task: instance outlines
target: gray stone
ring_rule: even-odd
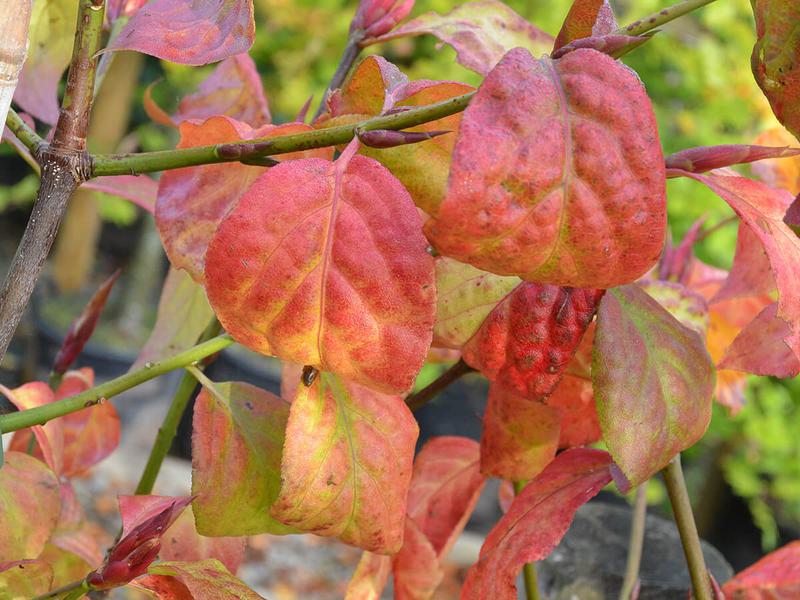
[[[624,579],[631,519],[631,507],[595,502],[580,507],[565,538],[548,558],[537,564],[541,588],[550,600],[617,600]],[[679,536],[674,522],[648,513],[640,573],[641,587],[639,600],[685,600],[691,584]],[[733,574],[733,570],[720,553],[712,546],[703,541],[703,550],[707,565],[719,583],[727,581]]]

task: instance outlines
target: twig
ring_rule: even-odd
[[[619,596],[619,600],[631,600],[631,595],[636,585],[639,575],[644,539],[647,508],[647,480],[637,487],[632,516],[632,520],[625,575]]]
[[[40,425],[58,417],[75,412],[94,405],[163,374],[186,366],[220,351],[234,343],[228,335],[224,334],[193,347],[172,357],[156,363],[148,363],[142,368],[75,395],[41,406],[0,416],[0,428],[5,434],[35,425]]]
[[[41,147],[45,144],[44,140],[32,129],[25,122],[14,109],[10,109],[6,117],[6,126],[34,156],[36,155]]]
[[[641,35],[657,28],[675,19],[715,1],[716,0],[685,0],[663,9],[646,17],[639,19],[624,27],[618,29],[616,33],[636,36]]]
[[[473,91],[467,94],[395,114],[376,117],[349,125],[344,125],[297,134],[237,142],[155,152],[113,155],[94,155],[92,177],[159,171],[213,163],[234,162],[299,151],[345,144],[355,136],[356,129],[368,130],[379,129],[400,130],[433,121],[463,111],[474,95]]]
[[[672,507],[676,524],[679,531],[696,600],[713,600],[709,575],[706,567],[701,545],[681,467],[680,455],[676,455],[662,472]]]
[[[728,225],[737,222],[739,218],[737,215],[732,215],[720,221],[714,225],[703,231],[696,238],[694,243],[696,244],[704,240],[714,233]]]
[[[525,596],[526,600],[540,600],[540,596],[538,584],[538,580],[536,568],[534,563],[525,563],[523,567],[523,579],[525,590]],[[525,482],[519,481],[515,481],[513,484],[515,496],[519,494],[525,486]]]
[[[188,372],[184,372],[169,409],[159,429],[145,467],[135,491],[136,495],[151,494],[157,477],[164,460],[174,440],[181,419],[190,401],[197,384],[195,378]],[[211,339],[219,333],[221,326],[215,317],[200,337],[199,342],[203,343]]]
[[[36,596],[31,600],[49,600],[61,597],[63,595],[65,599],[68,598],[82,598],[89,589],[85,580],[79,580],[60,587],[44,594]],[[79,594],[76,596],[71,594]]]
[[[77,29],[64,97],[52,143],[48,146],[39,147],[36,157],[41,166],[41,181],[35,204],[27,226],[13,259],[0,294],[0,361],[4,356],[29,300],[51,247],[71,194],[91,173],[90,160],[85,150],[97,58],[95,53],[99,50],[105,10],[104,0],[81,0],[78,8]]]
[[[475,370],[460,359],[442,375],[420,391],[408,396],[405,401],[408,407],[413,411],[417,410],[426,404],[447,387],[464,375]]]

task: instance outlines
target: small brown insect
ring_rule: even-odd
[[[315,367],[309,365],[305,365],[303,369],[301,379],[302,382],[305,387],[310,387],[316,378],[319,372]]]

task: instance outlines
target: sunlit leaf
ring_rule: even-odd
[[[600,303],[594,346],[592,376],[603,440],[622,471],[634,487],[664,467],[677,453],[695,444],[705,432],[711,418],[711,403],[715,382],[714,367],[700,335],[684,326],[655,300],[634,284],[609,291]]]
[[[41,461],[24,453],[10,451],[5,453],[5,461],[0,471],[0,563],[36,558],[40,554],[55,528],[59,517],[60,496],[58,479],[51,469]]]
[[[699,294],[678,283],[668,281],[652,280],[647,280],[637,283],[645,292],[654,299],[684,326],[695,331],[700,335],[701,339],[705,339],[709,324],[709,309],[706,300]]]
[[[480,371],[493,382],[530,399],[540,399],[552,392],[577,348],[594,315],[598,303],[604,292],[600,290],[562,287],[523,282],[507,295],[491,312],[478,331],[463,347],[462,354],[465,362]]]
[[[768,99],[773,111],[780,122],[800,140],[800,59],[800,29],[796,26],[800,19],[800,6],[792,0],[753,0],[752,4],[755,16],[757,40],[752,53],[751,64],[756,81]]]
[[[448,13],[443,15],[433,12],[426,13],[408,22],[382,37],[368,41],[374,43],[404,37],[431,34],[455,49],[459,63],[472,70],[485,75],[496,65],[507,51],[522,46],[537,55],[550,51],[554,38],[531,24],[505,4],[496,0],[479,0],[461,4]]]
[[[530,482],[514,500],[509,509],[488,535],[481,550],[479,561],[469,569],[461,596],[462,600],[482,599],[517,600],[516,579],[524,564],[547,557],[566,532],[577,509],[601,490],[612,479],[610,470],[611,458],[607,452],[590,449],[572,449],[561,453],[540,475]]]
[[[195,401],[192,440],[192,493],[196,495],[193,506],[199,533],[210,536],[234,536],[262,533],[287,533],[292,530],[274,520],[268,512],[277,497],[280,486],[281,455],[289,409],[288,403],[271,393],[245,383],[215,383],[213,394],[204,388]]]
[[[205,0],[201,2],[186,0],[151,0],[133,15],[120,33],[106,49],[111,50],[133,50],[181,64],[200,65],[215,62],[247,51],[254,41],[255,29],[252,0]]]
[[[180,561],[160,562],[151,566],[147,576],[137,581],[138,585],[155,592],[160,600],[264,600],[262,597],[230,573],[221,562],[215,559],[207,559],[202,561],[192,562]]]
[[[224,328],[238,341],[257,351],[296,363],[330,371],[385,393],[408,391],[422,365],[432,337],[435,308],[433,260],[426,250],[428,244],[420,229],[420,216],[404,188],[385,168],[372,159],[356,155],[351,158],[352,146],[335,163],[312,158],[276,165],[254,183],[219,228],[206,254],[206,282],[209,299]]]
[[[402,544],[408,488],[411,477],[414,446],[418,435],[416,421],[400,396],[385,395],[342,380],[330,373],[320,373],[310,387],[300,386],[291,406],[283,455],[281,492],[270,513],[288,525],[324,536],[337,537],[345,542],[376,553],[389,554],[397,552]]]
[[[795,541],[769,554],[748,568],[738,573],[723,586],[723,592],[729,600],[777,600],[797,597],[800,593],[800,541]]]
[[[345,595],[345,600],[379,600],[391,574],[392,559],[388,556],[375,554],[370,552],[364,552],[348,584]]]
[[[51,589],[53,578],[53,570],[46,561],[28,559],[0,564],[0,596],[8,600],[26,600],[47,592]]]
[[[428,237],[439,252],[488,271],[550,284],[605,288],[636,280],[656,262],[663,246],[666,221],[663,159],[652,108],[642,85],[634,73],[611,58],[592,50],[576,50],[555,61],[545,57],[535,61],[526,50],[516,49],[508,53],[486,79],[464,113],[451,167],[448,193],[436,217],[425,224]]]

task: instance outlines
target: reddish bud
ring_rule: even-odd
[[[774,147],[751,145],[721,145],[717,146],[703,146],[682,150],[669,156],[665,159],[667,169],[679,169],[690,172],[699,173],[736,164],[747,163],[765,159],[788,157],[800,154],[800,150],[787,147]]]
[[[60,375],[65,373],[77,358],[83,349],[93,332],[113,286],[119,277],[121,270],[117,270],[102,284],[92,297],[80,316],[73,322],[68,331],[54,362],[53,372]]]
[[[690,260],[693,254],[692,249],[698,237],[699,232],[704,223],[705,219],[701,218],[692,225],[678,246],[674,248],[669,242],[666,246],[659,265],[659,279],[665,281],[674,281],[682,283],[687,273],[687,268]]]
[[[422,142],[450,132],[449,131],[410,132],[404,131],[382,130],[373,130],[365,131],[357,130],[356,134],[358,138],[364,145],[375,148],[390,148],[398,146]]]
[[[552,53],[551,58],[555,59],[560,58],[572,51],[579,49],[592,49],[616,58],[620,57],[646,42],[652,37],[653,33],[640,36],[614,35],[608,35],[594,36],[577,39],[559,48]]]
[[[378,37],[388,32],[409,14],[414,5],[414,0],[361,0],[355,16],[351,24],[350,33],[361,32],[364,38]]]

